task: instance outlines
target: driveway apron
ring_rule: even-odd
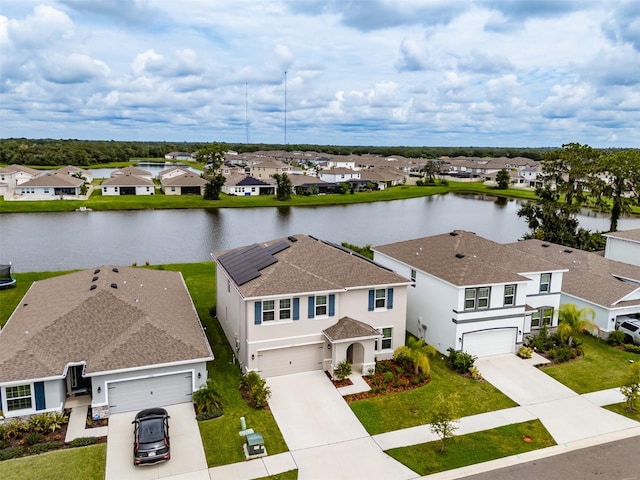
[[[368,434],[324,372],[314,371],[297,374],[268,378],[267,382],[272,392],[269,405],[299,470],[298,480],[333,479],[365,479],[369,480],[394,478],[398,480],[416,478],[417,474],[384,453]],[[267,450],[269,439],[265,439]]]
[[[109,427],[107,441],[106,480],[137,479],[155,479],[188,475],[188,478],[200,478],[199,473],[204,472],[208,479],[206,459],[192,403],[185,403],[165,407],[171,417],[169,421],[171,448],[171,459],[167,462],[151,465],[133,467],[133,427],[131,423],[135,416],[136,412],[129,412],[109,416]]]
[[[638,426],[637,422],[599,407],[587,398],[581,396],[535,367],[533,361],[528,361],[511,354],[479,358],[475,363],[483,377],[515,402],[524,407],[542,422],[557,443],[561,444]]]

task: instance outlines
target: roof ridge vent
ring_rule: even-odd
[[[457,253],[456,252],[455,257],[461,259],[465,257],[465,255],[461,253]]]
[[[287,237],[289,241],[293,243],[298,241],[298,239],[294,236],[289,236]]]
[[[95,268],[94,274],[96,274],[100,273],[100,269],[98,267],[96,270]]]
[[[92,282],[94,282],[98,280],[99,278],[98,276],[94,276],[92,279]]]
[[[544,242],[541,246],[544,248],[548,248],[550,245],[545,243]]]
[[[90,290],[94,290],[98,287],[97,286],[96,284],[92,284],[90,287]]]
[[[460,234],[456,231],[453,231],[449,233],[450,236],[454,236],[454,237],[459,235]]]
[[[564,249],[563,252],[566,253],[571,253],[574,251],[571,249]]]
[[[113,272],[118,273],[119,271],[120,270],[116,267],[115,266],[112,270]]]
[[[111,286],[111,288],[116,289],[118,288],[117,283],[113,283],[109,286]]]

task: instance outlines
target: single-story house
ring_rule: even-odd
[[[172,177],[164,177],[160,180],[161,186],[161,190],[167,195],[204,195],[207,181],[197,174],[190,172],[188,172],[183,174]]]
[[[516,352],[517,344],[522,344],[527,335],[546,325],[557,326],[557,311],[560,305],[563,276],[567,269],[552,262],[526,253],[506,245],[500,244],[466,231],[453,232],[373,247],[375,261],[380,264],[410,278],[413,282],[407,293],[407,330],[444,353],[450,348],[477,356],[484,356]]]
[[[275,180],[271,178],[258,179],[250,175],[239,173],[234,173],[226,177],[225,183],[222,187],[222,192],[230,195],[245,196],[268,195],[275,195]]]
[[[605,258],[635,265],[640,267],[640,229],[635,229],[631,230],[612,232],[603,235],[606,239]]]
[[[153,180],[153,175],[150,171],[142,169],[138,167],[128,166],[123,168],[115,170],[110,174],[110,178],[115,178],[121,176],[133,175],[149,180]]]
[[[297,174],[288,176],[290,180],[295,194],[302,195],[311,195],[333,193],[339,191],[340,187],[333,183],[328,183],[314,176]]]
[[[408,279],[344,248],[306,235],[295,235],[289,237],[212,254],[216,263],[217,301],[217,316],[243,372],[256,371],[266,377],[324,369],[332,374],[340,361],[348,360],[353,366],[353,371],[367,373],[374,369],[376,359],[389,359],[397,347],[404,345]]]
[[[588,252],[538,240],[526,240],[507,245],[513,249],[552,263],[567,270],[563,277],[561,303],[574,303],[578,308],[591,307],[595,313],[595,322],[604,334],[614,330],[617,322],[626,316],[640,318],[640,266],[613,260],[604,257],[597,253]],[[627,236],[622,232],[618,232],[614,235]]]
[[[164,155],[164,158],[170,160],[192,160],[194,159],[194,155],[192,153],[186,152],[173,151],[168,153]]]
[[[214,358],[181,273],[128,267],[102,266],[35,282],[30,288],[0,333],[0,408],[6,417],[24,416],[36,413],[62,411],[67,399],[76,395],[90,395],[93,412],[105,417],[110,414],[191,401],[193,392],[205,383],[207,378],[206,363]]]
[[[127,174],[123,175],[118,175],[103,181],[101,185],[102,191],[102,195],[109,195],[113,196],[122,195],[154,195],[155,190],[155,186],[152,180],[131,174]]]
[[[64,173],[48,172],[39,175],[16,186],[14,190],[13,199],[18,200],[44,200],[67,199],[76,199],[81,198],[81,187],[85,183],[82,179],[74,177]]]

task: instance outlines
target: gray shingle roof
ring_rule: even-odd
[[[342,317],[337,323],[322,331],[328,339],[332,341],[336,341],[349,339],[369,337],[381,337],[380,333],[370,325],[360,321],[347,317]]]
[[[58,174],[54,172],[49,172],[37,176],[17,186],[20,187],[34,186],[43,187],[64,187],[62,188],[78,187],[85,182],[81,179],[73,177],[64,173]]]
[[[137,175],[129,174],[123,174],[125,175],[120,175],[104,180],[101,185],[104,186],[152,186],[155,184],[150,180]]]
[[[259,270],[260,275],[238,287],[244,298],[323,291],[335,291],[345,289],[380,285],[409,284],[407,279],[383,267],[328,243],[306,235],[297,235],[287,238],[275,240],[261,245],[265,246],[284,241],[289,243],[289,247],[274,254],[276,262]],[[229,252],[219,252],[212,255],[218,263],[221,256]]]
[[[163,186],[201,186],[206,185],[207,181],[196,174],[191,172],[188,172],[174,177],[168,178],[162,178],[160,181]]]
[[[35,282],[0,333],[0,382],[5,382],[61,376],[67,363],[85,361],[88,374],[136,367],[212,358],[212,354],[180,272],[158,271],[128,267],[118,267],[118,273],[104,265],[97,274],[91,269]]]
[[[560,270],[545,260],[519,252],[506,246],[465,231],[455,231],[453,232],[373,247],[373,250],[398,260],[417,269],[442,279],[457,286],[485,285],[491,283],[505,283],[525,280],[522,273]]]
[[[604,234],[605,237],[609,237],[611,238],[629,240],[635,242],[640,242],[640,229],[633,229],[631,230],[612,232]]]
[[[575,249],[570,249],[560,245],[538,240],[526,240],[507,245],[511,248],[567,268],[568,272],[564,273],[562,291],[568,294],[609,308],[626,296],[638,289],[639,285],[622,281],[615,277],[634,280],[640,284],[640,267],[625,263],[607,259],[597,254]],[[631,305],[640,305],[640,299],[632,300]],[[626,301],[624,305],[630,305]]]

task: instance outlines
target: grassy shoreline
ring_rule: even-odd
[[[280,207],[287,206],[324,206],[339,205],[408,199],[448,193],[470,194],[494,196],[507,198],[536,199],[535,193],[527,190],[513,189],[498,190],[476,182],[449,182],[448,186],[396,186],[381,191],[363,192],[352,194],[336,194],[312,196],[293,196],[289,201],[277,201],[274,196],[234,196],[222,194],[220,200],[205,200],[199,196],[168,196],[161,193],[151,196],[103,196],[97,188],[88,200],[6,201],[0,198],[0,213],[56,212],[74,211],[82,207],[96,211],[159,209],[186,209]]]

